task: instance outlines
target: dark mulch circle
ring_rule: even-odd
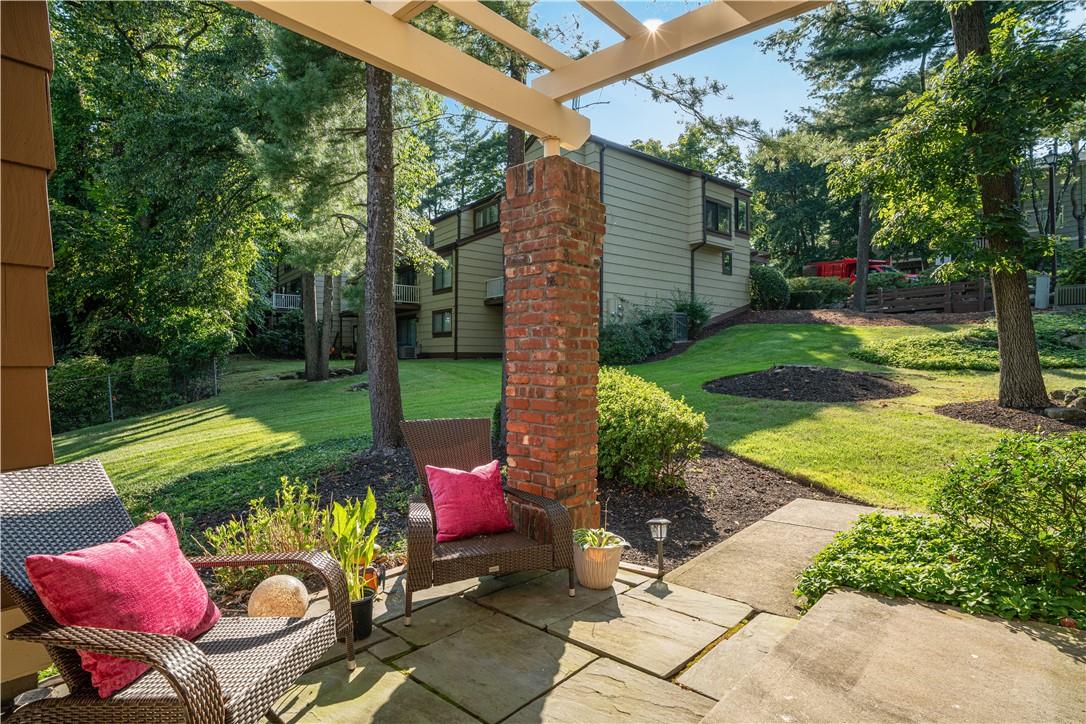
[[[1084,429],[1083,425],[1076,425],[1048,418],[1039,411],[1018,410],[999,407],[996,400],[981,400],[943,405],[935,408],[936,413],[959,420],[992,426],[998,428],[1024,432],[1038,432],[1055,433],[1070,432]]]
[[[671,521],[668,540],[665,544],[665,567],[671,568],[690,559],[795,499],[803,498],[851,503],[855,501],[818,487],[792,480],[777,472],[755,465],[710,445],[703,445],[702,458],[690,464],[686,477],[686,487],[677,490],[656,494],[637,487],[611,481],[600,480],[598,499],[606,511],[607,527],[625,538],[632,546],[623,556],[624,560],[651,566],[656,566],[656,545],[649,532],[647,521],[656,517],[664,517]]]
[[[720,378],[706,383],[702,387],[709,392],[747,397],[791,401],[836,402],[850,402],[901,397],[917,393],[917,389],[909,385],[895,382],[882,375],[865,372],[853,372],[826,367],[810,366],[780,365],[765,371]]]

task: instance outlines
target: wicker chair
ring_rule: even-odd
[[[68,722],[254,722],[264,716],[279,721],[271,707],[300,674],[313,665],[338,638],[345,641],[348,669],[355,668],[351,614],[345,579],[337,563],[325,553],[300,552],[189,559],[197,567],[240,567],[270,564],[290,564],[310,568],[321,576],[328,588],[333,610],[322,616],[307,619],[223,617],[211,630],[192,642],[175,636],[107,629],[59,625],[44,608],[26,574],[25,558],[32,553],[56,554],[110,541],[134,526],[99,461],[91,460],[0,474],[0,569],[4,596],[15,600],[30,622],[8,633],[10,639],[43,644],[69,687],[68,696],[35,701],[16,711],[17,721]],[[101,699],[81,665],[77,650],[108,654],[150,664],[152,670],[109,698]]]
[[[401,428],[418,472],[424,499],[414,498],[409,503],[408,530],[408,555],[404,623],[410,625],[413,592],[444,584],[481,576],[531,570],[552,570],[567,569],[569,573],[569,595],[574,597],[576,581],[573,563],[571,520],[567,510],[557,501],[510,488],[504,488],[507,504],[512,497],[526,509],[514,517],[516,531],[441,543],[436,542],[433,502],[424,472],[427,465],[469,470],[493,460],[489,419],[443,419],[402,421]]]

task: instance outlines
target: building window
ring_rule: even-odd
[[[731,235],[732,227],[732,210],[730,205],[721,202],[710,200],[706,200],[705,205],[705,226],[706,230],[716,233],[726,235]]]
[[[736,230],[740,233],[749,234],[750,228],[750,218],[749,199],[737,198],[736,203]]]
[[[446,309],[432,312],[432,337],[444,337],[451,336],[452,332],[452,327],[453,313],[451,309]]]
[[[483,229],[497,225],[499,220],[499,208],[498,201],[494,201],[486,205],[475,209],[473,213],[473,228],[476,233]]]
[[[722,273],[724,275],[733,275],[733,255],[731,251],[721,251]]]
[[[451,290],[453,285],[453,269],[452,256],[442,256],[445,262],[444,266],[435,263],[433,270],[433,280],[432,291],[435,293]]]

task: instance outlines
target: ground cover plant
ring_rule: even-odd
[[[994,320],[979,325],[949,332],[941,332],[898,339],[881,340],[863,344],[852,353],[854,357],[868,362],[901,368],[935,370],[999,370],[998,340]],[[1042,366],[1046,368],[1086,368],[1086,350],[1076,348],[1062,342],[1066,337],[1086,331],[1086,312],[1078,312],[1035,314],[1034,322]]]
[[[895,516],[878,513],[863,516],[853,528],[838,535],[801,576],[796,591],[811,605],[835,585],[956,605],[970,612],[1078,626],[1086,626],[1086,432],[1063,436],[1014,435],[1003,438],[994,451],[973,456],[950,469],[931,506],[940,517]]]

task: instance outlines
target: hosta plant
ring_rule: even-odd
[[[573,535],[574,542],[579,545],[582,549],[589,548],[629,547],[628,541],[617,535],[603,528],[596,528],[592,529],[584,528],[574,530]]]

